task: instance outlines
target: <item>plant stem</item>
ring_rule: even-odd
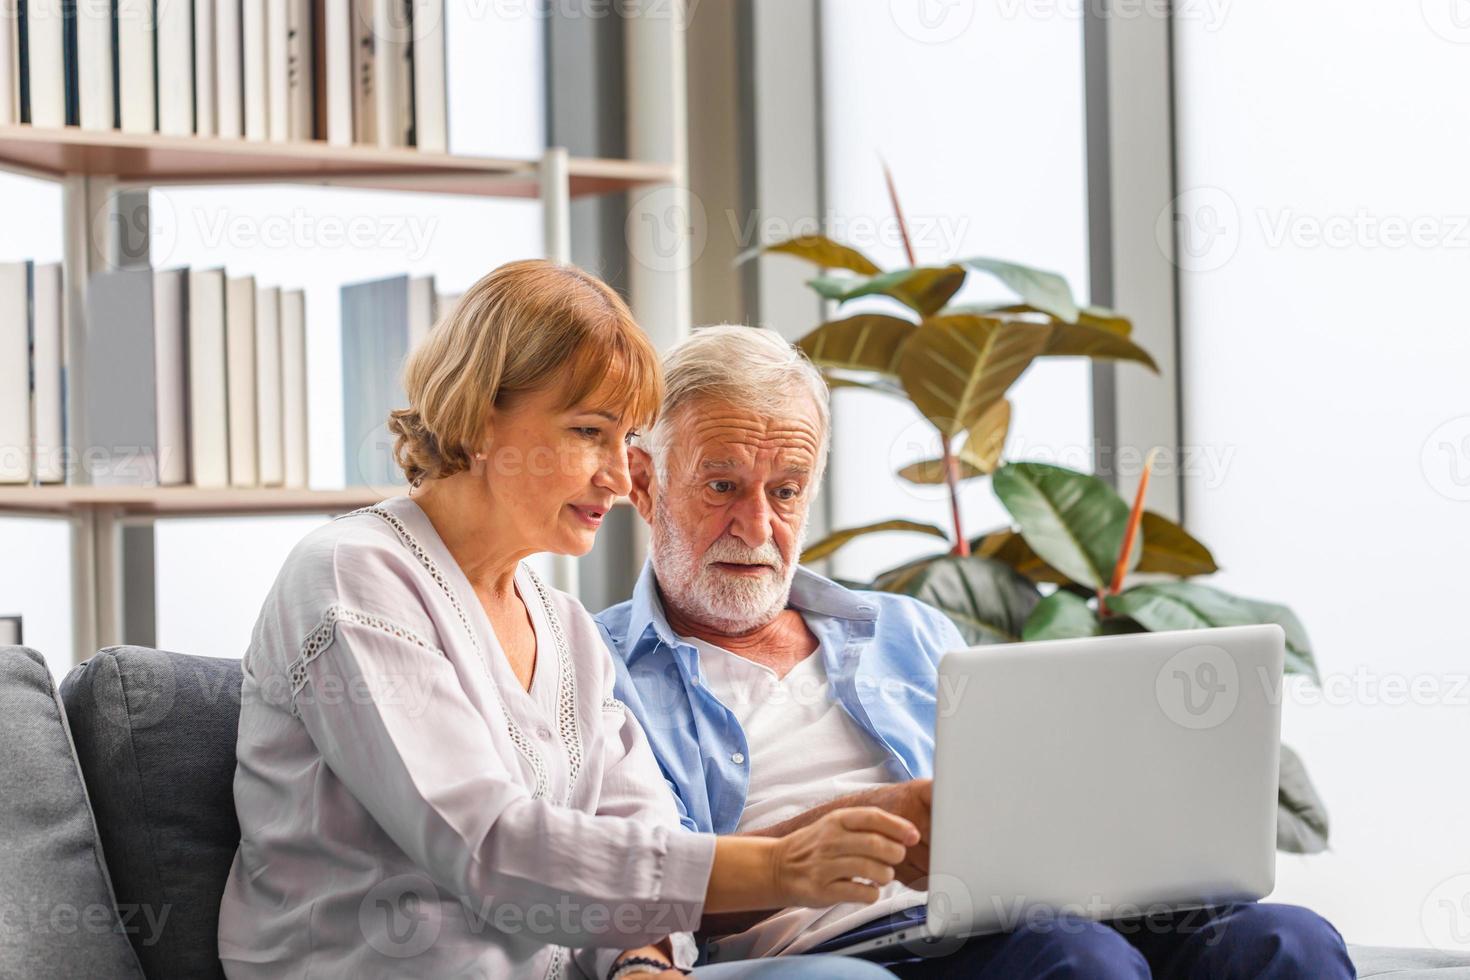
[[[899,228],[909,267],[915,267],[917,263],[908,229],[899,202],[894,182],[886,161],[882,161],[882,166],[889,196]]]
[[[1107,595],[1115,595],[1122,590],[1128,568],[1128,558],[1133,548],[1141,523],[1148,485],[1157,450],[1150,451],[1145,461],[1141,477],[1130,512],[1119,554],[1116,561],[1111,581],[1106,591],[1099,589],[1099,610],[1102,615],[1107,615],[1106,602]]]
[[[958,498],[958,463],[949,446],[949,440],[946,436],[943,440],[943,451],[942,460],[950,498],[952,519],[956,540],[954,553],[961,557],[967,557],[971,554],[969,542],[963,531]]]

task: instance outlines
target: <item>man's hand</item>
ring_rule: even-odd
[[[908,848],[904,861],[895,868],[897,879],[908,885],[927,877],[929,873],[930,822],[932,802],[932,779],[924,778],[876,788],[856,795],[856,799],[867,805],[875,806],[907,819],[920,830],[921,842]]]

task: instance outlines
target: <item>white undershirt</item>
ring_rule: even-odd
[[[855,722],[831,692],[821,652],[816,650],[779,679],[772,669],[696,638],[681,638],[698,649],[703,676],[710,692],[735,714],[747,737],[749,777],[747,800],[736,830],[741,832],[768,827],[838,798],[894,782],[884,749]],[[925,895],[896,882],[884,887],[881,898],[872,905],[845,903],[825,909],[785,909],[740,934],[719,941],[709,958],[715,962],[799,952],[894,911],[925,903]]]

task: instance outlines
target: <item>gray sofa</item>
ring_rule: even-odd
[[[215,946],[218,901],[240,836],[233,809],[232,786],[241,679],[239,662],[132,647],[110,647],[68,672],[58,691],[40,654],[26,647],[0,647],[0,880],[0,977],[150,979],[223,977]],[[1470,955],[1354,946],[1351,953],[1362,977],[1392,976],[1397,980],[1470,980]]]

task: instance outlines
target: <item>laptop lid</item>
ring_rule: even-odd
[[[1281,687],[1285,635],[1278,625],[1262,625],[987,646],[949,653],[941,659],[927,930],[934,938],[1013,930],[1057,907],[1098,921],[1264,897],[1274,888]]]

